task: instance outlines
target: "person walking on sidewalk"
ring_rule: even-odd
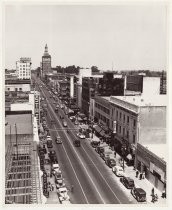
[[[136,179],[138,177],[139,173],[139,172],[136,168]]]
[[[143,171],[142,175],[142,179],[145,179],[145,172]]]
[[[152,192],[151,195],[154,196],[154,188],[152,188]]]

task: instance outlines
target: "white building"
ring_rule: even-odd
[[[31,58],[27,58],[23,57],[24,58],[20,58],[20,61],[17,61],[16,64],[16,69],[17,75],[19,79],[31,79],[31,63],[32,65],[31,60]]]

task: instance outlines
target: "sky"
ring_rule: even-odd
[[[141,70],[145,69],[154,70],[166,70],[167,66],[167,8],[163,5],[156,4],[149,5],[99,5],[18,5],[6,5],[5,10],[5,22],[4,26],[5,48],[5,68],[14,69],[17,61],[22,57],[31,57],[32,61],[32,69],[36,68],[40,66],[41,58],[43,54],[45,45],[47,42],[49,52],[52,58],[52,67],[59,66],[66,66],[73,65],[88,68],[92,66],[96,66],[101,70]]]

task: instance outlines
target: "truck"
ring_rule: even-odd
[[[108,147],[104,147],[104,151],[99,155],[103,158],[102,159],[106,161],[108,158],[112,158],[113,157],[114,159],[114,156],[112,152],[113,151],[108,148]]]

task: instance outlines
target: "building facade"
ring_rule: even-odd
[[[51,56],[48,52],[48,47],[46,43],[44,54],[42,57],[42,63],[41,61],[42,66],[41,71],[42,69],[42,76],[45,77],[45,75],[51,73],[52,72],[51,69]]]
[[[14,80],[8,79],[10,80],[5,80],[5,91],[10,92],[29,92],[31,89],[31,81],[29,80],[23,80],[15,79],[17,80],[12,79]]]
[[[31,67],[32,63],[31,62],[31,58],[24,57],[19,59],[21,60],[19,61],[17,61],[16,64],[16,69],[17,77],[20,79],[31,79]]]

